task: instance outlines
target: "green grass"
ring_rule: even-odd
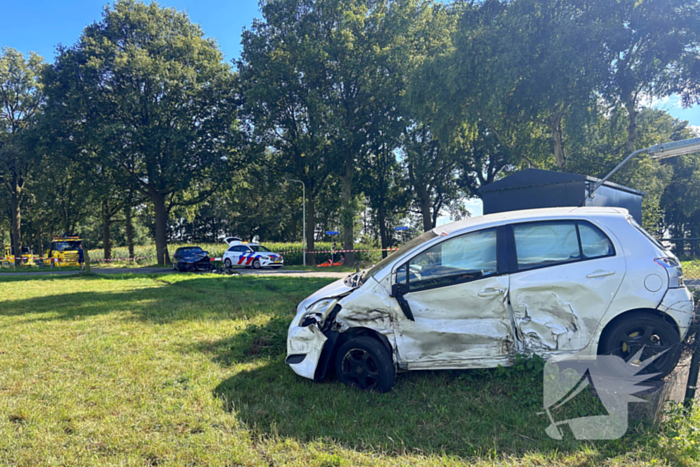
[[[690,422],[677,417],[659,429],[635,425],[622,440],[606,442],[556,441],[545,436],[546,419],[541,414],[541,367],[528,361],[509,369],[486,371],[416,372],[399,376],[395,389],[387,394],[362,393],[333,381],[315,383],[296,376],[284,363],[286,328],[299,301],[332,279],[201,275],[147,275],[0,277],[0,465],[283,465],[310,466],[503,464],[508,465],[692,465],[697,458],[698,415]]]

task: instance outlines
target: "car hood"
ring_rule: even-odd
[[[203,259],[207,258],[208,255],[204,252],[184,252],[180,254],[180,261],[191,263],[197,262]]]
[[[304,309],[310,305],[324,298],[333,298],[345,296],[357,288],[346,284],[346,278],[342,278],[320,289],[308,297],[299,304],[299,309]]]

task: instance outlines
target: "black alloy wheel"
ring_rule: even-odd
[[[647,365],[640,371],[640,374],[656,374],[655,379],[663,378],[675,368],[681,353],[679,333],[673,326],[660,317],[649,314],[644,314],[622,319],[606,332],[601,343],[601,354],[619,356],[628,363],[635,366]]]
[[[391,356],[382,343],[372,337],[362,336],[350,340],[341,346],[336,355],[336,375],[341,383],[367,391],[386,392],[393,387],[395,379],[395,370]]]

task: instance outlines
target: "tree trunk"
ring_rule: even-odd
[[[388,238],[386,224],[386,216],[384,202],[382,201],[379,206],[378,211],[379,234],[380,234],[382,252],[382,258],[386,258],[388,252],[384,250],[388,247]]]
[[[431,202],[428,190],[424,188],[419,188],[417,191],[423,224],[424,233],[430,230],[435,227],[432,222],[431,208]]]
[[[313,191],[309,189],[309,195],[307,199],[307,205],[306,234],[307,246],[306,244],[307,251],[314,251],[315,245],[315,237],[314,239],[316,219],[315,218],[315,207]],[[306,259],[307,265],[311,266],[315,265],[315,255],[312,253],[307,253],[307,258]]]
[[[103,234],[103,257],[106,261],[111,259],[112,246],[111,243],[111,219],[109,215],[109,208],[108,203],[105,199],[102,203],[102,210],[104,227]]]
[[[132,208],[130,203],[127,203],[124,208],[125,220],[125,227],[127,244],[128,250],[128,254],[129,258],[134,258],[135,254],[134,253],[133,232],[132,213]]]
[[[37,234],[38,238],[38,256],[43,257],[44,252],[43,247],[43,233],[42,224],[40,221],[38,225],[38,230]]]
[[[347,153],[345,159],[345,175],[341,178],[342,184],[341,190],[342,202],[342,218],[343,236],[343,249],[348,250],[354,249],[354,216],[352,190],[354,170],[352,158],[352,154]],[[345,252],[345,266],[354,266],[355,259],[353,252]]]
[[[167,265],[171,264],[167,247],[167,221],[168,215],[165,206],[165,200],[163,195],[152,190],[150,196],[154,205],[155,213],[155,235],[157,258],[157,265]]]
[[[638,113],[635,107],[634,99],[630,97],[626,100],[625,105],[628,112],[629,121],[628,126],[628,136],[626,146],[627,154],[630,154],[635,151],[637,136],[637,119]]]
[[[562,118],[562,113],[558,113],[548,118],[548,125],[551,132],[557,169],[563,169],[566,159],[564,151],[563,141]]]
[[[14,252],[15,266],[21,266],[21,221],[20,200],[18,195],[13,193],[10,198],[11,206],[11,239],[12,251]]]

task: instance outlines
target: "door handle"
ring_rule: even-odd
[[[615,273],[615,271],[597,270],[585,276],[588,278],[596,278],[608,276],[616,274]]]
[[[479,295],[477,296],[486,298],[489,297],[493,297],[505,293],[505,289],[499,288],[490,288],[490,287],[482,290],[477,294]]]

